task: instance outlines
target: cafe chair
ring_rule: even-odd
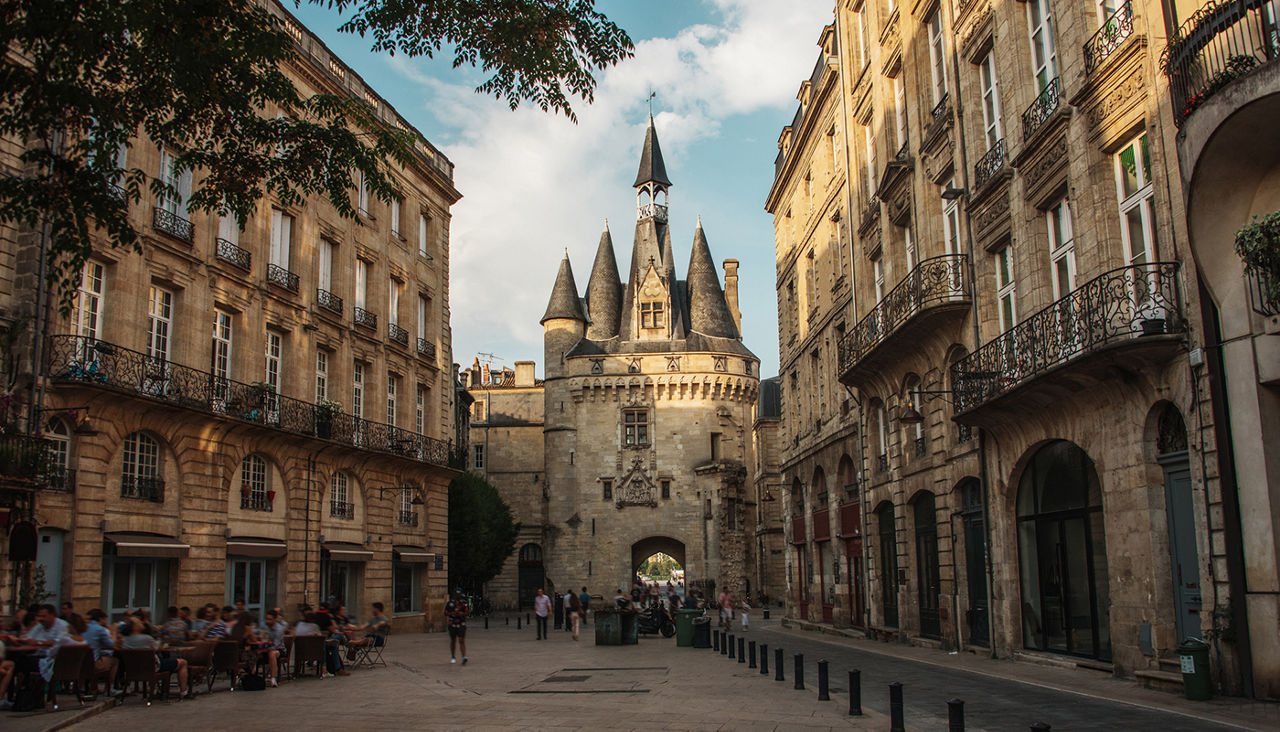
[[[157,652],[149,649],[120,649],[115,652],[119,662],[119,673],[122,678],[122,685],[127,691],[131,683],[136,691],[140,688],[146,705],[150,706],[157,690],[167,691],[170,672],[161,672],[157,670]]]
[[[92,657],[92,648],[86,645],[64,645],[58,647],[54,660],[52,676],[48,683],[47,700],[54,710],[59,709],[56,692],[59,685],[65,682],[73,683],[77,699],[82,707],[84,703],[83,690],[85,683],[85,667]]]
[[[237,679],[242,669],[241,658],[241,643],[237,641],[219,640],[213,650],[211,663],[208,673],[208,689],[211,693],[218,673],[226,674],[230,683],[229,690],[234,691]]]
[[[303,674],[309,664],[315,664],[317,677],[323,676],[325,665],[325,639],[321,636],[301,636],[295,638],[292,652],[294,657],[295,677]]]

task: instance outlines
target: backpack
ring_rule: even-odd
[[[266,689],[266,682],[263,676],[256,674],[246,674],[241,677],[241,688],[245,691],[261,691]]]
[[[23,686],[17,694],[12,708],[13,712],[25,712],[43,710],[45,706],[45,685],[41,679],[41,683],[29,683]]]

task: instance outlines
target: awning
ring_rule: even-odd
[[[132,557],[175,558],[185,558],[189,555],[190,546],[171,537],[155,535],[122,532],[120,533],[105,533],[104,539],[114,545],[115,556]]]
[[[419,547],[403,546],[393,546],[395,560],[402,563],[411,564],[428,564],[434,561],[435,554],[427,552],[425,549]]]
[[[271,539],[247,537],[239,537],[227,539],[227,555],[259,558],[278,559],[286,556],[287,548],[283,541]]]
[[[373,552],[358,544],[342,542],[327,542],[322,545],[323,549],[331,560],[344,561],[365,562],[371,560],[373,556]]]

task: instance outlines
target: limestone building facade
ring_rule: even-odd
[[[193,606],[243,597],[254,612],[279,605],[292,617],[300,603],[339,602],[362,618],[373,601],[384,602],[398,630],[442,629],[447,557],[447,486],[462,458],[454,448],[454,389],[449,318],[449,209],[459,198],[450,161],[415,130],[413,160],[391,171],[398,191],[390,205],[358,192],[359,222],[341,218],[319,197],[294,206],[267,197],[245,227],[186,209],[182,201],[156,200],[144,186],[140,201],[126,203],[142,242],[140,253],[95,246],[69,315],[48,308],[40,357],[18,380],[33,379],[43,396],[38,424],[55,464],[29,512],[10,517],[38,526],[41,564],[54,598],[117,615],[127,608],[148,607],[160,618],[169,604]],[[304,96],[321,92],[343,94],[371,103],[382,124],[412,129],[379,95],[281,6],[270,6],[295,40],[297,57],[284,68]],[[35,293],[38,232],[6,230],[3,235],[15,293]],[[129,166],[190,189],[189,173],[174,172],[165,153],[142,136],[121,152]],[[5,311],[9,324],[31,319],[34,298],[22,296]],[[0,594],[8,601],[14,573],[31,571],[23,562],[0,561],[5,573]]]
[[[1246,595],[1231,575],[1235,556],[1273,545],[1274,529],[1255,522],[1246,544],[1235,527],[1243,499],[1224,483],[1212,369],[1208,369],[1200,274],[1189,246],[1183,188],[1175,175],[1179,150],[1166,81],[1155,74],[1171,31],[1160,3],[961,2],[838,0],[812,77],[802,83],[797,118],[783,130],[768,210],[775,215],[784,422],[790,422],[783,456],[791,612],[798,619],[859,627],[872,635],[1005,657],[1064,659],[1169,686],[1180,685],[1175,646],[1187,636],[1215,638],[1215,675],[1223,691],[1245,691],[1247,640],[1221,636]],[[1250,377],[1249,413],[1275,395]],[[1250,613],[1271,618],[1262,594],[1249,596]],[[1251,507],[1271,515],[1266,491],[1257,487]]]

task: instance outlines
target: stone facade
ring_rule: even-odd
[[[1151,76],[1164,34],[1158,3],[1125,3],[1110,16],[1050,2],[881,3],[839,0],[813,75],[801,84],[800,110],[784,131],[767,209],[775,215],[784,421],[790,423],[784,449],[791,614],[811,620],[853,625],[885,638],[1027,658],[1077,659],[1156,684],[1178,685],[1176,645],[1183,636],[1205,636],[1227,601],[1224,499],[1218,483],[1210,377],[1199,354],[1206,342],[1197,273],[1188,248],[1182,190],[1164,173],[1176,160],[1167,101]],[[1225,691],[1240,687],[1234,647],[1220,642],[1214,670]]]
[[[784,491],[781,469],[782,437],[781,380],[778,376],[761,380],[760,395],[753,430],[753,451],[755,462],[752,477],[756,507],[755,544],[755,573],[752,585],[756,590],[752,598],[761,606],[779,606],[785,601],[787,590],[783,501]]]
[[[399,200],[361,202],[361,222],[342,219],[319,197],[295,206],[266,198],[243,230],[209,215],[158,202],[144,187],[141,201],[128,203],[133,226],[143,236],[140,253],[95,247],[71,314],[48,313],[43,358],[35,374],[43,393],[42,427],[57,449],[58,478],[36,492],[34,519],[42,536],[40,557],[57,598],[115,613],[145,605],[161,618],[167,605],[221,604],[243,596],[254,611],[337,600],[362,618],[373,601],[384,602],[398,630],[442,629],[447,557],[447,486],[461,457],[454,449],[454,399],[448,305],[450,208],[461,196],[452,184],[452,164],[417,132],[412,163],[392,169]],[[384,124],[404,125],[397,113],[282,7],[271,7],[296,37],[299,55],[285,70],[302,93],[343,93],[372,102]],[[158,176],[162,153],[145,138],[135,138],[128,149],[128,166]],[[7,261],[34,262],[37,239],[31,232],[3,230]],[[34,267],[16,268],[15,291],[35,292]],[[4,600],[25,565],[2,560]],[[24,299],[5,312],[11,319],[30,315],[34,302]]]

